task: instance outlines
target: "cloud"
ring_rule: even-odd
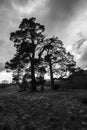
[[[83,68],[87,68],[87,46],[84,47],[86,48],[84,48],[78,61],[78,64]]]
[[[80,0],[49,0],[48,5],[49,11],[46,17],[47,22],[49,27],[50,27],[50,31],[52,28],[52,30],[56,28],[62,28],[60,29],[64,28],[62,29],[66,28],[66,24],[67,26],[68,24],[71,20],[75,14],[75,9],[77,6]]]
[[[83,48],[85,41],[86,43],[87,33],[86,29],[87,27],[87,0],[0,0],[0,48],[0,61],[4,61],[8,60],[13,56],[14,50],[12,43],[9,41],[10,33],[13,32],[18,29],[18,27],[22,18],[26,17],[28,18],[32,17],[32,16],[37,18],[37,22],[38,21],[46,26],[46,33],[49,35],[56,35],[64,42],[64,46],[73,53],[76,57],[76,59],[80,59],[82,62],[82,57],[84,60],[84,55],[87,55],[84,53],[83,55],[83,52],[85,52]],[[80,32],[84,35],[78,35],[78,34]],[[82,63],[80,62],[79,62],[80,64]]]
[[[27,5],[29,1],[32,1],[30,0],[14,0],[14,4],[15,3],[18,5],[24,6]]]
[[[77,49],[81,49],[79,48],[85,43],[83,42],[87,41],[87,39],[80,39],[82,40],[78,40],[74,45],[73,48],[79,50]]]
[[[0,62],[0,72],[1,72],[5,70],[4,63]]]
[[[21,0],[23,1],[20,0],[16,1],[18,0],[14,0],[12,3],[13,8],[21,15],[24,16],[22,15],[27,15],[36,14],[38,11],[38,16],[41,11],[42,9],[43,11],[43,7],[45,11],[44,4],[45,6],[45,2],[46,4],[48,0]]]
[[[5,62],[10,60],[13,56],[15,52],[15,48],[14,48],[12,43],[11,42],[7,40],[8,41],[4,40],[0,40],[0,62],[6,63]]]
[[[73,48],[74,50],[78,50],[82,47],[80,46],[84,46],[83,45],[87,40],[87,36],[85,36],[82,32],[78,32],[80,33],[77,33],[78,37],[78,40],[73,44]]]
[[[85,48],[83,55],[82,53],[81,62],[86,62],[87,64],[87,46],[86,49]]]
[[[4,40],[0,40],[0,48],[4,46],[3,45],[5,44],[5,41]]]
[[[4,81],[2,80],[7,80],[9,83],[12,82],[12,73],[7,73],[6,71],[2,71],[0,74],[0,82]]]
[[[87,37],[85,37],[85,36],[81,35],[80,36],[78,40],[79,40],[74,43],[72,46],[72,52],[74,55],[77,62],[78,66],[82,67],[83,68],[87,67]],[[81,33],[82,34],[82,33]]]
[[[68,16],[69,17],[73,16],[73,13],[76,6],[79,1],[80,0],[72,0],[74,1],[70,0],[56,0],[52,1],[50,0],[48,4],[50,5],[48,5],[50,9],[50,13],[49,11],[50,15],[50,20],[51,18],[52,22],[58,20],[56,21],[60,20],[58,21],[66,20]]]

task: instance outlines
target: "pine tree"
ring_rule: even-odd
[[[61,77],[66,75],[68,70],[69,71],[70,71],[68,67],[68,65],[73,64],[75,63],[73,58],[73,54],[72,56],[69,52],[67,52],[64,46],[62,41],[57,38],[59,37],[51,37],[53,38],[49,38],[45,40],[45,44],[43,48],[44,52],[45,61],[49,67],[48,69],[49,69],[50,76],[51,88],[54,89],[55,89],[54,86],[55,88],[54,83],[54,75],[58,76],[59,74]]]
[[[12,32],[10,36],[10,40],[14,42],[14,46],[16,49],[16,53],[14,57],[10,60],[11,61],[6,63],[6,68],[13,71],[13,78],[14,76],[13,80],[15,80],[19,82],[20,79],[22,79],[24,74],[26,74],[26,69],[27,71],[28,69],[27,74],[28,72],[31,78],[31,85],[32,91],[36,91],[36,87],[35,72],[35,66],[40,63],[40,58],[39,60],[38,54],[44,42],[44,37],[45,37],[43,33],[45,31],[45,27],[39,23],[37,23],[35,18],[29,18],[31,19],[24,18],[26,19],[23,19],[20,25],[18,30],[14,32]]]

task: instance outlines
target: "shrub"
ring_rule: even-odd
[[[60,88],[60,84],[54,84],[54,90],[58,90]]]
[[[8,87],[8,84],[6,84],[2,83],[1,85],[0,83],[0,88],[4,88]]]

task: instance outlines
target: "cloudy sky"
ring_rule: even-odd
[[[0,77],[2,79],[1,77],[5,77],[3,75],[4,73],[6,78],[12,78],[7,75],[7,77],[6,77],[6,73],[4,71],[4,67],[3,67],[5,62],[10,60],[13,56],[15,52],[15,47],[14,49],[13,44],[10,40],[9,42],[10,32],[16,31],[18,27],[22,18],[28,17],[26,18],[36,17],[37,21],[45,25],[46,29],[46,34],[49,36],[57,35],[63,42],[65,47],[73,54],[75,55],[75,60],[76,60],[78,65],[86,69],[87,65],[87,20],[87,0],[0,0],[0,73],[1,71]]]

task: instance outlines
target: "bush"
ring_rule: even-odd
[[[2,83],[1,85],[0,83],[0,88],[7,88],[8,86],[8,84],[6,84]]]
[[[54,84],[54,90],[58,90],[60,87],[60,85],[58,84]]]
[[[30,88],[29,83],[28,82],[24,82],[19,84],[19,88],[22,90],[19,91],[25,91]]]
[[[44,77],[37,77],[36,80],[36,84],[37,86],[41,86],[40,90],[43,91],[44,89],[44,85],[46,81],[45,82]]]

